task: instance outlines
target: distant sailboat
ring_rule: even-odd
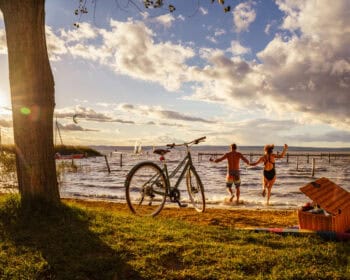
[[[136,142],[134,148],[134,154],[141,154],[142,152],[142,147],[140,142]]]

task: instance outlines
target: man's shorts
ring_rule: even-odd
[[[228,188],[232,188],[233,183],[234,184],[236,188],[240,187],[241,182],[240,178],[240,174],[239,170],[230,170],[228,174],[227,173],[226,182],[226,187]]]

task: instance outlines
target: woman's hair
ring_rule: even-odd
[[[237,145],[235,144],[231,144],[231,148],[232,150],[236,150],[237,149]]]
[[[264,149],[265,153],[270,154],[272,153],[274,148],[274,144],[270,144],[272,145],[265,145]]]

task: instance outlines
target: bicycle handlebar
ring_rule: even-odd
[[[174,143],[165,145],[170,148],[174,148],[176,146],[187,146],[193,144],[199,144],[200,142],[204,142],[206,138],[206,136],[202,136],[204,137],[201,137],[192,141],[181,144],[176,144]]]

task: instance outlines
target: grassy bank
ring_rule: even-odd
[[[286,212],[209,210],[208,213],[198,214],[190,209],[164,209],[159,217],[146,219],[131,215],[124,205],[117,205],[110,203],[97,203],[66,200],[60,209],[49,209],[44,216],[38,213],[27,214],[21,210],[18,197],[0,196],[0,279],[7,279],[349,279],[350,274],[349,261],[350,243],[328,242],[313,236],[289,236],[241,231],[234,229],[253,223],[257,226],[270,224],[284,226],[295,223],[295,214]]]
[[[83,154],[87,156],[88,157],[102,156],[102,154],[96,150],[86,146],[82,146],[64,145],[57,145],[53,148],[55,148],[55,153],[57,152],[63,155],[79,154]],[[14,153],[14,145],[2,145],[2,150],[6,152]]]

